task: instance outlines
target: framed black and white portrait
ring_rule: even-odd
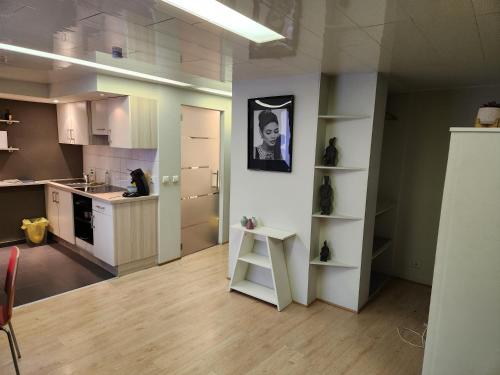
[[[248,99],[248,169],[269,171],[292,172],[292,155],[293,121],[294,96],[290,95],[284,96]]]

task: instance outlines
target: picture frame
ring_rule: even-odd
[[[247,168],[250,170],[271,171],[292,173],[293,139],[294,95],[286,95],[284,96],[279,96],[248,99],[248,123]]]

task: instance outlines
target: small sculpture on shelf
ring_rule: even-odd
[[[246,227],[247,224],[249,219],[245,216],[243,216],[240,221],[240,223],[242,227]]]
[[[255,217],[253,217],[247,220],[246,229],[250,229],[250,230],[254,229],[257,225],[257,219],[256,221]]]
[[[329,146],[326,147],[325,153],[323,157],[323,165],[328,166],[337,166],[338,160],[338,152],[336,146],[336,137],[332,138],[330,138],[329,142]]]
[[[329,260],[330,256],[330,250],[328,246],[327,245],[327,241],[324,241],[324,244],[320,252],[320,261],[322,262],[326,262]]]
[[[332,211],[333,201],[333,190],[330,184],[330,176],[324,176],[324,180],[319,190],[320,196],[320,205],[321,215],[330,215]]]

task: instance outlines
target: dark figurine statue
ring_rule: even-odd
[[[324,244],[320,252],[320,261],[323,262],[327,262],[330,256],[330,250],[328,246],[326,241],[324,241]]]
[[[338,152],[335,146],[336,144],[336,137],[332,138],[330,138],[329,142],[329,146],[326,147],[325,153],[323,157],[323,165],[328,166],[336,166],[338,162]]]
[[[330,177],[328,176],[324,176],[324,181],[320,188],[320,204],[321,214],[324,215],[328,215],[332,212],[333,198],[333,192],[332,188],[330,184]]]

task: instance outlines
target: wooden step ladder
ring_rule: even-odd
[[[236,264],[231,278],[230,287],[230,291],[235,290],[246,294],[277,306],[278,311],[282,310],[292,302],[291,293],[288,276],[284,253],[284,241],[295,236],[295,233],[266,227],[258,227],[252,230],[247,229],[236,223],[230,227],[242,231],[238,252]],[[270,270],[272,277],[273,285],[273,289],[245,279],[250,264]],[[267,251],[267,255],[259,254],[253,251],[256,240],[265,240]]]

